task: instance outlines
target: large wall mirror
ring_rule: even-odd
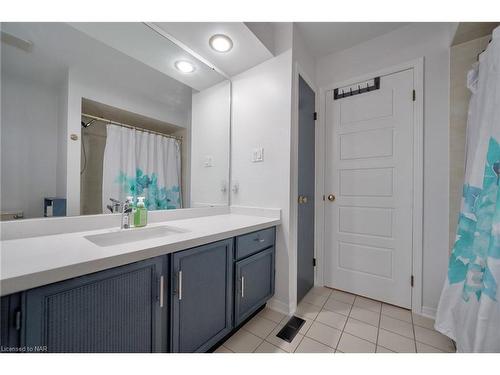
[[[150,25],[142,23],[2,23],[1,51],[1,220],[113,213],[127,196],[144,196],[149,210],[161,210],[224,205],[228,204],[230,113],[230,82],[214,69],[187,52]]]

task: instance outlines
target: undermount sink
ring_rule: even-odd
[[[161,237],[187,232],[187,230],[168,226],[156,226],[158,227],[140,228],[135,228],[120,230],[115,230],[111,232],[86,236],[84,238],[93,243],[101,247],[111,246]]]

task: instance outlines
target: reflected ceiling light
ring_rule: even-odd
[[[218,52],[227,52],[231,50],[233,46],[233,42],[232,41],[228,36],[221,34],[217,34],[212,36],[209,40],[209,45],[210,43],[211,48]]]
[[[175,66],[180,72],[185,73],[191,73],[195,71],[195,68],[193,64],[187,61],[180,60],[180,61],[175,62]]]

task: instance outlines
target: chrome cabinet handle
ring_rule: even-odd
[[[244,285],[245,280],[244,276],[241,276],[241,297],[244,298],[245,284]]]
[[[160,302],[160,308],[163,308],[164,302],[164,277],[163,274],[160,278],[160,294],[159,298]]]
[[[255,238],[254,241],[256,241],[260,243],[266,242],[265,241],[265,239]]]
[[[182,271],[179,271],[178,274],[178,299],[181,300],[182,300]]]

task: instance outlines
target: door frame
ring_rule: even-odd
[[[416,59],[358,76],[339,82],[332,83],[320,88],[320,119],[321,133],[326,135],[326,115],[327,105],[326,93],[338,87],[345,86],[377,76],[390,75],[404,70],[413,69],[414,89],[416,93],[416,97],[413,103],[413,199],[412,226],[412,274],[414,278],[414,283],[411,289],[411,308],[414,313],[422,314],[423,262],[423,149],[424,91],[424,57]],[[325,201],[321,201],[323,207],[321,219],[323,223],[321,230],[321,250],[317,253],[318,275],[317,281],[318,285],[324,285],[324,277],[325,269],[324,256],[327,244],[324,240],[324,235],[326,228]],[[323,194],[327,194],[326,189],[326,158],[323,152],[321,163],[323,187]],[[327,140],[323,137],[321,147],[326,150]]]
[[[297,299],[298,233],[298,206],[297,202],[298,192],[298,144],[299,138],[298,134],[299,104],[299,76],[302,77],[315,94],[315,111],[319,114],[319,104],[318,89],[314,82],[302,66],[297,61],[293,63],[292,74],[292,112],[291,145],[290,186],[290,232],[289,236],[290,246],[289,279],[289,312],[293,314],[297,305]],[[319,116],[315,126],[315,213],[314,236],[314,255],[317,260],[319,250],[322,245],[319,239],[318,233],[323,232],[322,225],[318,224],[323,221],[323,215],[317,215],[324,208],[321,200],[324,189],[321,170],[323,161],[321,160],[322,156]],[[317,285],[317,276],[319,267],[317,261],[314,273],[314,285]]]

